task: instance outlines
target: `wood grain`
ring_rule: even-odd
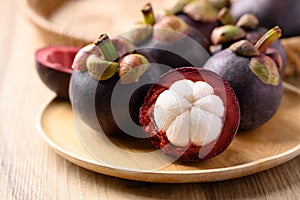
[[[50,149],[46,143],[39,136],[35,124],[36,116],[42,103],[54,96],[40,81],[34,68],[33,54],[35,49],[46,44],[40,36],[24,18],[19,7],[20,2],[13,0],[9,1],[0,0],[0,38],[1,42],[0,51],[0,136],[0,199],[28,199],[32,200],[49,199],[87,199],[91,200],[98,199],[216,199],[280,199],[295,200],[300,198],[300,156],[282,165],[254,175],[227,181],[195,184],[157,184],[132,181],[102,175],[81,168],[67,161]]]

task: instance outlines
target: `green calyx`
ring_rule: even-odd
[[[254,45],[250,42],[246,40],[241,40],[231,45],[229,48],[231,50],[236,54],[245,57],[251,57],[258,56],[260,53]]]
[[[217,17],[218,9],[215,8],[212,4],[207,1],[192,1],[192,2],[186,5],[182,10],[182,12],[186,14],[196,21],[200,21],[210,23],[208,22],[213,22],[217,21]]]
[[[110,61],[114,61],[119,58],[119,55],[116,49],[107,34],[101,34],[97,40],[93,43],[99,48],[99,50],[103,56],[105,60]]]
[[[222,23],[224,25],[230,25],[228,24],[234,25],[236,22],[234,18],[231,13],[227,7],[224,7],[218,12],[217,17],[218,21]]]
[[[259,26],[259,21],[254,15],[250,14],[244,14],[244,15],[240,17],[236,24],[239,27],[246,29],[253,29],[257,28],[258,24]]]
[[[261,56],[251,58],[249,66],[252,72],[264,83],[276,86],[277,85],[279,84],[280,78],[280,77],[276,63],[269,57],[265,55],[261,55]]]
[[[174,15],[180,12],[182,12],[182,11],[185,6],[195,0],[176,0],[172,6],[167,11],[168,13]]]
[[[124,37],[119,35],[112,37],[111,40],[112,43],[118,53],[118,58],[123,57],[123,56],[134,52],[135,48],[135,46],[131,41]]]
[[[279,38],[281,34],[281,29],[278,27],[274,27],[268,31],[265,35],[263,35],[255,45],[255,46],[250,42],[246,40],[239,41],[230,46],[230,49],[236,54],[245,57],[250,57],[250,61],[249,65],[250,69],[255,75],[256,77],[260,79],[263,83],[273,85],[275,86],[279,84],[280,80],[280,75],[279,71],[282,67],[282,60],[280,54],[276,50],[268,49],[272,42]]]
[[[276,26],[263,35],[255,45],[256,49],[257,48],[261,55],[257,57],[253,57],[250,61],[250,68],[255,75],[263,82],[268,84],[275,85],[275,86],[279,84],[280,76],[279,70],[282,68],[282,61],[281,57],[278,52],[273,52],[268,51],[269,46],[276,40],[280,38],[281,36],[281,29],[277,26]]]
[[[212,4],[215,8],[219,10],[225,7],[230,7],[231,3],[231,1],[229,0],[207,0],[208,2]]]
[[[99,57],[100,56],[94,55],[90,55],[87,60],[87,68],[90,75],[93,78],[101,81],[106,80],[110,78],[118,71],[119,63],[117,62],[113,62],[104,60]]]
[[[225,26],[217,27],[212,31],[211,38],[211,40],[214,45],[222,44],[228,42],[238,40],[243,38],[246,36],[246,32],[242,29],[234,25],[223,25]]]
[[[139,54],[129,54],[121,59],[120,61],[119,74],[120,80],[122,84],[128,84],[136,82],[138,82],[140,78],[150,67],[149,61],[143,56]]]
[[[148,24],[146,24],[143,22],[136,22],[127,28],[122,35],[124,37],[131,41],[134,45],[138,45],[148,39],[152,34],[153,30],[153,26]]]
[[[86,61],[86,66],[91,77],[97,80],[106,80],[110,78],[117,72],[119,64],[118,62],[114,62],[119,58],[119,54],[116,49],[109,37],[105,34],[101,34],[98,39],[94,42],[94,44],[98,49],[101,54],[101,58],[98,54],[93,54],[88,57]]]
[[[153,38],[160,41],[167,42],[171,42],[176,40],[189,34],[189,30],[190,31],[189,27],[183,20],[176,16],[172,15],[171,16],[167,16],[163,18],[159,22],[154,25],[153,30]]]

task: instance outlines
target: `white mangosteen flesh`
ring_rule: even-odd
[[[223,102],[220,97],[215,94],[212,86],[203,81],[194,82],[190,80],[184,79],[175,82],[166,90],[159,95],[154,106],[154,120],[158,129],[165,132],[168,139],[174,146],[186,146],[192,144],[199,146],[205,145],[217,139],[220,135],[222,131],[224,123],[225,107]]]

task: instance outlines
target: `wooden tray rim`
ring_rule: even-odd
[[[68,151],[53,141],[42,128],[42,124],[43,114],[46,109],[55,98],[45,102],[41,107],[36,118],[36,126],[39,134],[54,151],[67,160],[81,167],[103,174],[132,180],[151,182],[174,183],[208,182],[226,180],[245,176],[266,170],[284,163],[300,155],[300,144],[287,151],[265,158],[239,165],[228,167],[216,168],[210,169],[169,171],[159,170],[152,171],[144,170],[135,170],[128,168],[123,168],[119,166],[112,166],[106,165],[85,157],[82,157]],[[173,179],[170,180],[169,176],[173,176]],[[180,178],[185,175],[184,179]]]

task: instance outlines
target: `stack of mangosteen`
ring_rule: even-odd
[[[74,59],[72,67],[74,70],[71,77],[69,94],[74,112],[89,126],[101,134],[113,135],[126,134],[137,137],[150,139],[153,145],[167,155],[182,161],[195,161],[211,158],[223,152],[230,144],[237,132],[257,128],[267,122],[275,113],[280,105],[283,94],[282,80],[286,56],[279,40],[281,36],[281,30],[277,25],[269,30],[258,26],[259,21],[254,14],[244,14],[235,18],[230,13],[229,8],[235,8],[235,2],[231,5],[229,1],[223,0],[178,0],[173,7],[157,15],[154,14],[151,4],[145,5],[142,10],[143,20],[135,23],[122,34],[113,37],[103,34],[94,42],[79,50]]]

